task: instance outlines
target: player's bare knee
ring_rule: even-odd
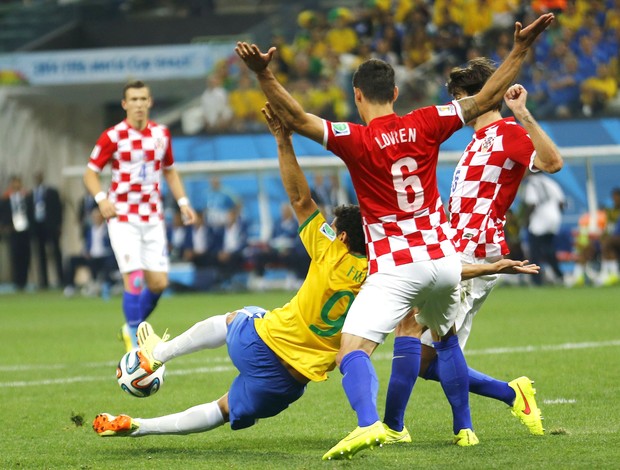
[[[226,394],[219,399],[218,399],[217,403],[220,411],[224,420],[224,422],[229,422],[229,412],[228,393],[226,393]]]
[[[239,312],[238,311],[234,311],[226,314],[226,324],[227,326],[231,324],[234,320]]]
[[[370,340],[358,336],[344,333],[342,336],[340,349],[336,357],[336,365],[339,366],[344,357],[351,352],[359,350],[364,351],[369,357],[374,351],[378,345],[378,344]]]
[[[164,275],[162,276],[156,276],[146,277],[146,285],[151,292],[159,294],[163,292],[168,286],[168,277]]]
[[[414,308],[400,321],[396,327],[395,332],[395,336],[399,337],[403,336],[420,338],[422,334],[427,328],[417,322],[415,318],[415,314],[418,313],[418,309]]]

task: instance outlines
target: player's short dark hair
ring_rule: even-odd
[[[390,103],[394,100],[395,78],[394,70],[390,64],[378,59],[370,59],[361,64],[354,73],[352,78],[353,86],[361,91],[366,99],[370,102],[376,104],[381,104]]]
[[[346,232],[348,236],[348,247],[350,251],[357,253],[366,254],[365,244],[365,240],[360,209],[357,205],[347,204],[349,205],[339,205],[334,209],[336,233]]]
[[[134,80],[127,82],[123,88],[123,99],[127,98],[126,97],[126,93],[128,89],[133,89],[148,88],[148,87],[145,82],[144,82],[140,80]]]
[[[496,70],[495,62],[485,57],[479,57],[469,60],[465,67],[454,67],[450,73],[447,85],[448,91],[453,97],[456,92],[463,92],[469,96],[473,96],[479,92],[487,81],[493,74]],[[502,101],[493,109],[501,110]]]

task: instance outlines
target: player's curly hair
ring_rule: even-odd
[[[451,70],[447,84],[448,91],[453,97],[456,92],[460,91],[465,93],[469,96],[473,96],[479,92],[487,81],[496,70],[495,62],[485,57],[479,57],[470,60],[465,67],[456,67]],[[493,109],[501,110],[502,102],[500,101],[498,105]]]
[[[365,240],[360,209],[357,205],[347,204],[349,205],[339,205],[334,209],[336,232],[338,234],[344,231],[348,236],[348,247],[350,251],[357,253],[366,254],[365,244]]]
[[[395,78],[394,70],[390,64],[378,59],[369,59],[360,65],[354,73],[352,78],[353,86],[361,91],[366,99],[370,102],[376,104],[381,104],[390,103],[394,100]]]

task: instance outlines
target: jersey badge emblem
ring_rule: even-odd
[[[492,149],[494,141],[494,137],[490,136],[487,136],[482,142],[480,151],[484,152],[488,152]]]
[[[455,106],[451,104],[447,105],[442,105],[436,106],[437,111],[439,116],[453,116],[457,115]]]
[[[335,137],[341,136],[350,135],[351,132],[348,123],[340,122],[336,122],[338,123],[333,123],[331,124],[333,133]]]
[[[324,223],[320,228],[320,232],[327,237],[330,241],[334,241],[336,237],[336,233],[334,231],[328,223]]]

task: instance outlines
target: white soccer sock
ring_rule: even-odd
[[[166,362],[176,357],[192,353],[200,350],[217,348],[225,344],[226,340],[227,327],[226,322],[226,315],[217,315],[197,323],[180,335],[168,341],[157,344],[153,351],[153,355],[158,361]]]
[[[618,265],[616,260],[603,260],[601,263],[601,275],[604,279],[605,278],[612,275],[617,275],[618,273]]]
[[[138,437],[146,435],[161,434],[188,434],[202,432],[211,430],[224,424],[224,419],[216,400],[210,403],[198,405],[179,413],[153,418],[145,419],[139,418],[133,419],[140,427],[129,436],[133,437]]]
[[[576,263],[574,267],[573,273],[573,277],[576,279],[584,275],[585,273],[584,267],[582,264],[578,263]]]

